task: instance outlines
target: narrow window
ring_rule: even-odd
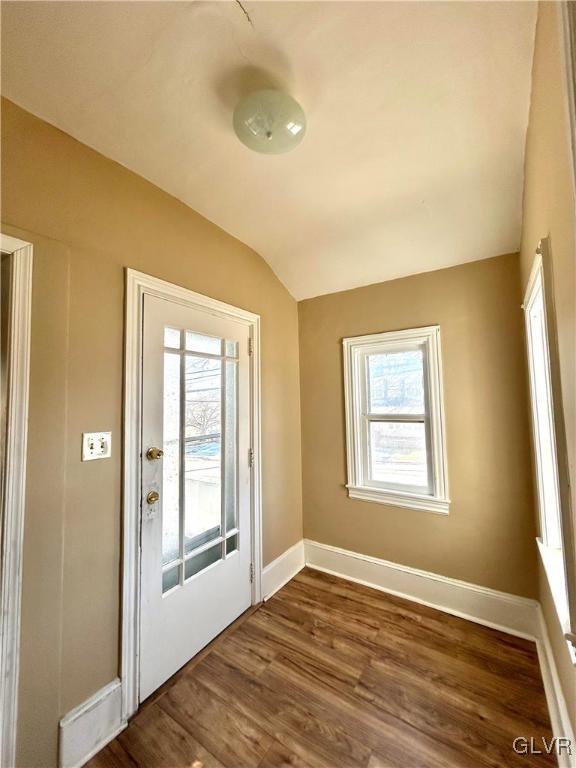
[[[549,341],[546,307],[546,295],[541,252],[537,252],[536,258],[527,288],[524,304],[528,359],[535,467],[536,472],[540,526],[539,550],[547,577],[560,623],[567,637],[571,637],[570,632],[571,625],[566,572],[568,563],[565,559],[562,530],[559,474],[557,452],[557,436],[555,427]],[[576,659],[572,650],[572,658]]]
[[[530,382],[532,416],[541,534],[544,545],[554,548],[561,548],[559,490],[550,369],[547,328],[543,284],[542,264],[538,257],[528,288],[524,305],[527,339]]]
[[[423,328],[344,339],[345,392],[347,425],[348,491],[350,497],[397,506],[408,507],[447,514],[449,506],[444,429],[440,351],[440,330],[438,326]]]

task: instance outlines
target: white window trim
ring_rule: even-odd
[[[439,514],[448,514],[450,501],[448,491],[448,480],[445,438],[440,330],[439,325],[354,337],[343,339],[348,479],[347,486],[349,497],[388,505],[432,512]],[[364,393],[362,363],[367,353],[380,350],[383,343],[402,346],[411,345],[425,345],[427,352],[428,403],[427,414],[427,425],[429,429],[429,467],[433,483],[434,492],[430,494],[378,487],[364,480],[365,450],[362,425]]]
[[[543,254],[548,248],[548,239],[544,238],[539,244],[529,278],[522,307],[524,311],[530,388],[530,403],[533,438],[535,471],[538,488],[538,507],[541,536],[537,540],[539,553],[561,628],[567,640],[572,663],[576,665],[576,636],[572,629],[573,621],[571,614],[568,585],[569,581],[568,555],[565,550],[565,526],[570,534],[571,529],[563,515],[563,506],[568,500],[562,498],[557,444],[558,434],[556,427],[554,408],[554,390],[552,380],[551,350],[549,346],[552,342],[549,334],[546,283],[544,272]],[[537,454],[537,444],[538,426],[534,409],[534,373],[532,368],[531,345],[530,310],[536,298],[538,289],[542,291],[544,310],[545,351],[549,394],[549,416],[553,439],[554,465],[558,497],[558,518],[555,523],[561,540],[552,542],[548,536],[548,526],[545,513],[541,505],[541,483],[540,470]],[[569,501],[565,511],[566,517],[570,518]]]
[[[563,633],[568,633],[570,629],[569,609],[567,597],[565,575],[564,556],[562,548],[547,546],[540,536],[537,540],[539,553],[553,599],[559,621],[561,625]]]
[[[548,522],[543,507],[543,482],[537,448],[538,444],[539,424],[536,416],[535,377],[532,361],[532,330],[530,322],[530,313],[539,293],[542,294],[544,335],[546,340],[544,347],[546,366],[547,411],[546,415],[552,437],[552,447],[554,455],[553,469],[557,503],[557,517],[554,528],[559,533],[561,529],[560,514],[560,497],[558,471],[558,460],[556,452],[556,435],[553,410],[551,375],[548,341],[548,333],[542,257],[538,252],[534,261],[523,304],[528,352],[528,362],[531,404],[531,413],[534,442],[534,454],[538,493],[538,502],[540,526],[543,546],[559,549],[559,541],[552,542]]]

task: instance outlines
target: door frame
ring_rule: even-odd
[[[33,247],[31,243],[2,234],[0,238],[0,250],[12,256],[10,308],[8,336],[9,340],[9,352],[7,392],[6,455],[4,479],[4,498],[0,515],[2,559],[0,590],[1,630],[0,645],[0,766],[7,767],[15,765],[21,628],[21,609],[23,558],[29,389]]]
[[[145,295],[155,296],[187,307],[244,324],[250,329],[250,381],[251,441],[253,456],[251,479],[251,536],[253,572],[252,593],[252,605],[261,601],[262,542],[261,537],[262,498],[261,487],[261,395],[260,372],[260,319],[258,315],[127,267],[125,273],[124,412],[123,475],[122,588],[121,649],[122,718],[125,722],[139,707],[140,597],[141,449],[142,414],[141,409],[143,341],[143,304]]]

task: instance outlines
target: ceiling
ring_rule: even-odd
[[[514,251],[519,248],[525,131],[527,124],[536,5],[526,2],[244,2],[251,25],[237,2],[2,2],[3,95],[166,190],[260,253],[294,296],[300,299]],[[285,87],[305,107],[309,127],[303,143],[292,153],[276,156],[259,155],[242,146],[231,129],[232,110],[243,93],[267,85]]]

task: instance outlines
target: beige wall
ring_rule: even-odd
[[[314,540],[508,592],[532,597],[537,593],[533,509],[518,255],[505,256],[312,299],[299,303],[303,471],[304,536]],[[349,499],[344,485],[346,481],[343,378],[341,341],[343,337],[429,325],[439,323],[441,330],[451,508],[448,516]]]
[[[560,30],[560,10],[557,3],[543,2],[539,5],[532,79],[532,92],[525,160],[525,182],[521,263],[523,288],[527,282],[538,241],[545,236],[550,237],[559,352],[560,373],[572,494],[572,512],[576,512],[576,222],[573,180],[573,163],[570,146],[566,83],[562,57],[563,45]],[[571,665],[566,644],[561,637],[544,572],[540,569],[540,597],[568,704],[576,730],[576,669]]]
[[[264,563],[268,562],[302,537],[299,405],[297,305],[259,255],[164,192],[8,102],[2,101],[2,231],[34,243],[30,430],[24,563],[23,630],[20,697],[19,766],[55,765],[58,718],[116,676],[118,669],[123,310],[123,267],[129,266],[262,315],[262,331]],[[80,463],[80,434],[91,430],[113,430],[113,458],[108,461]]]

